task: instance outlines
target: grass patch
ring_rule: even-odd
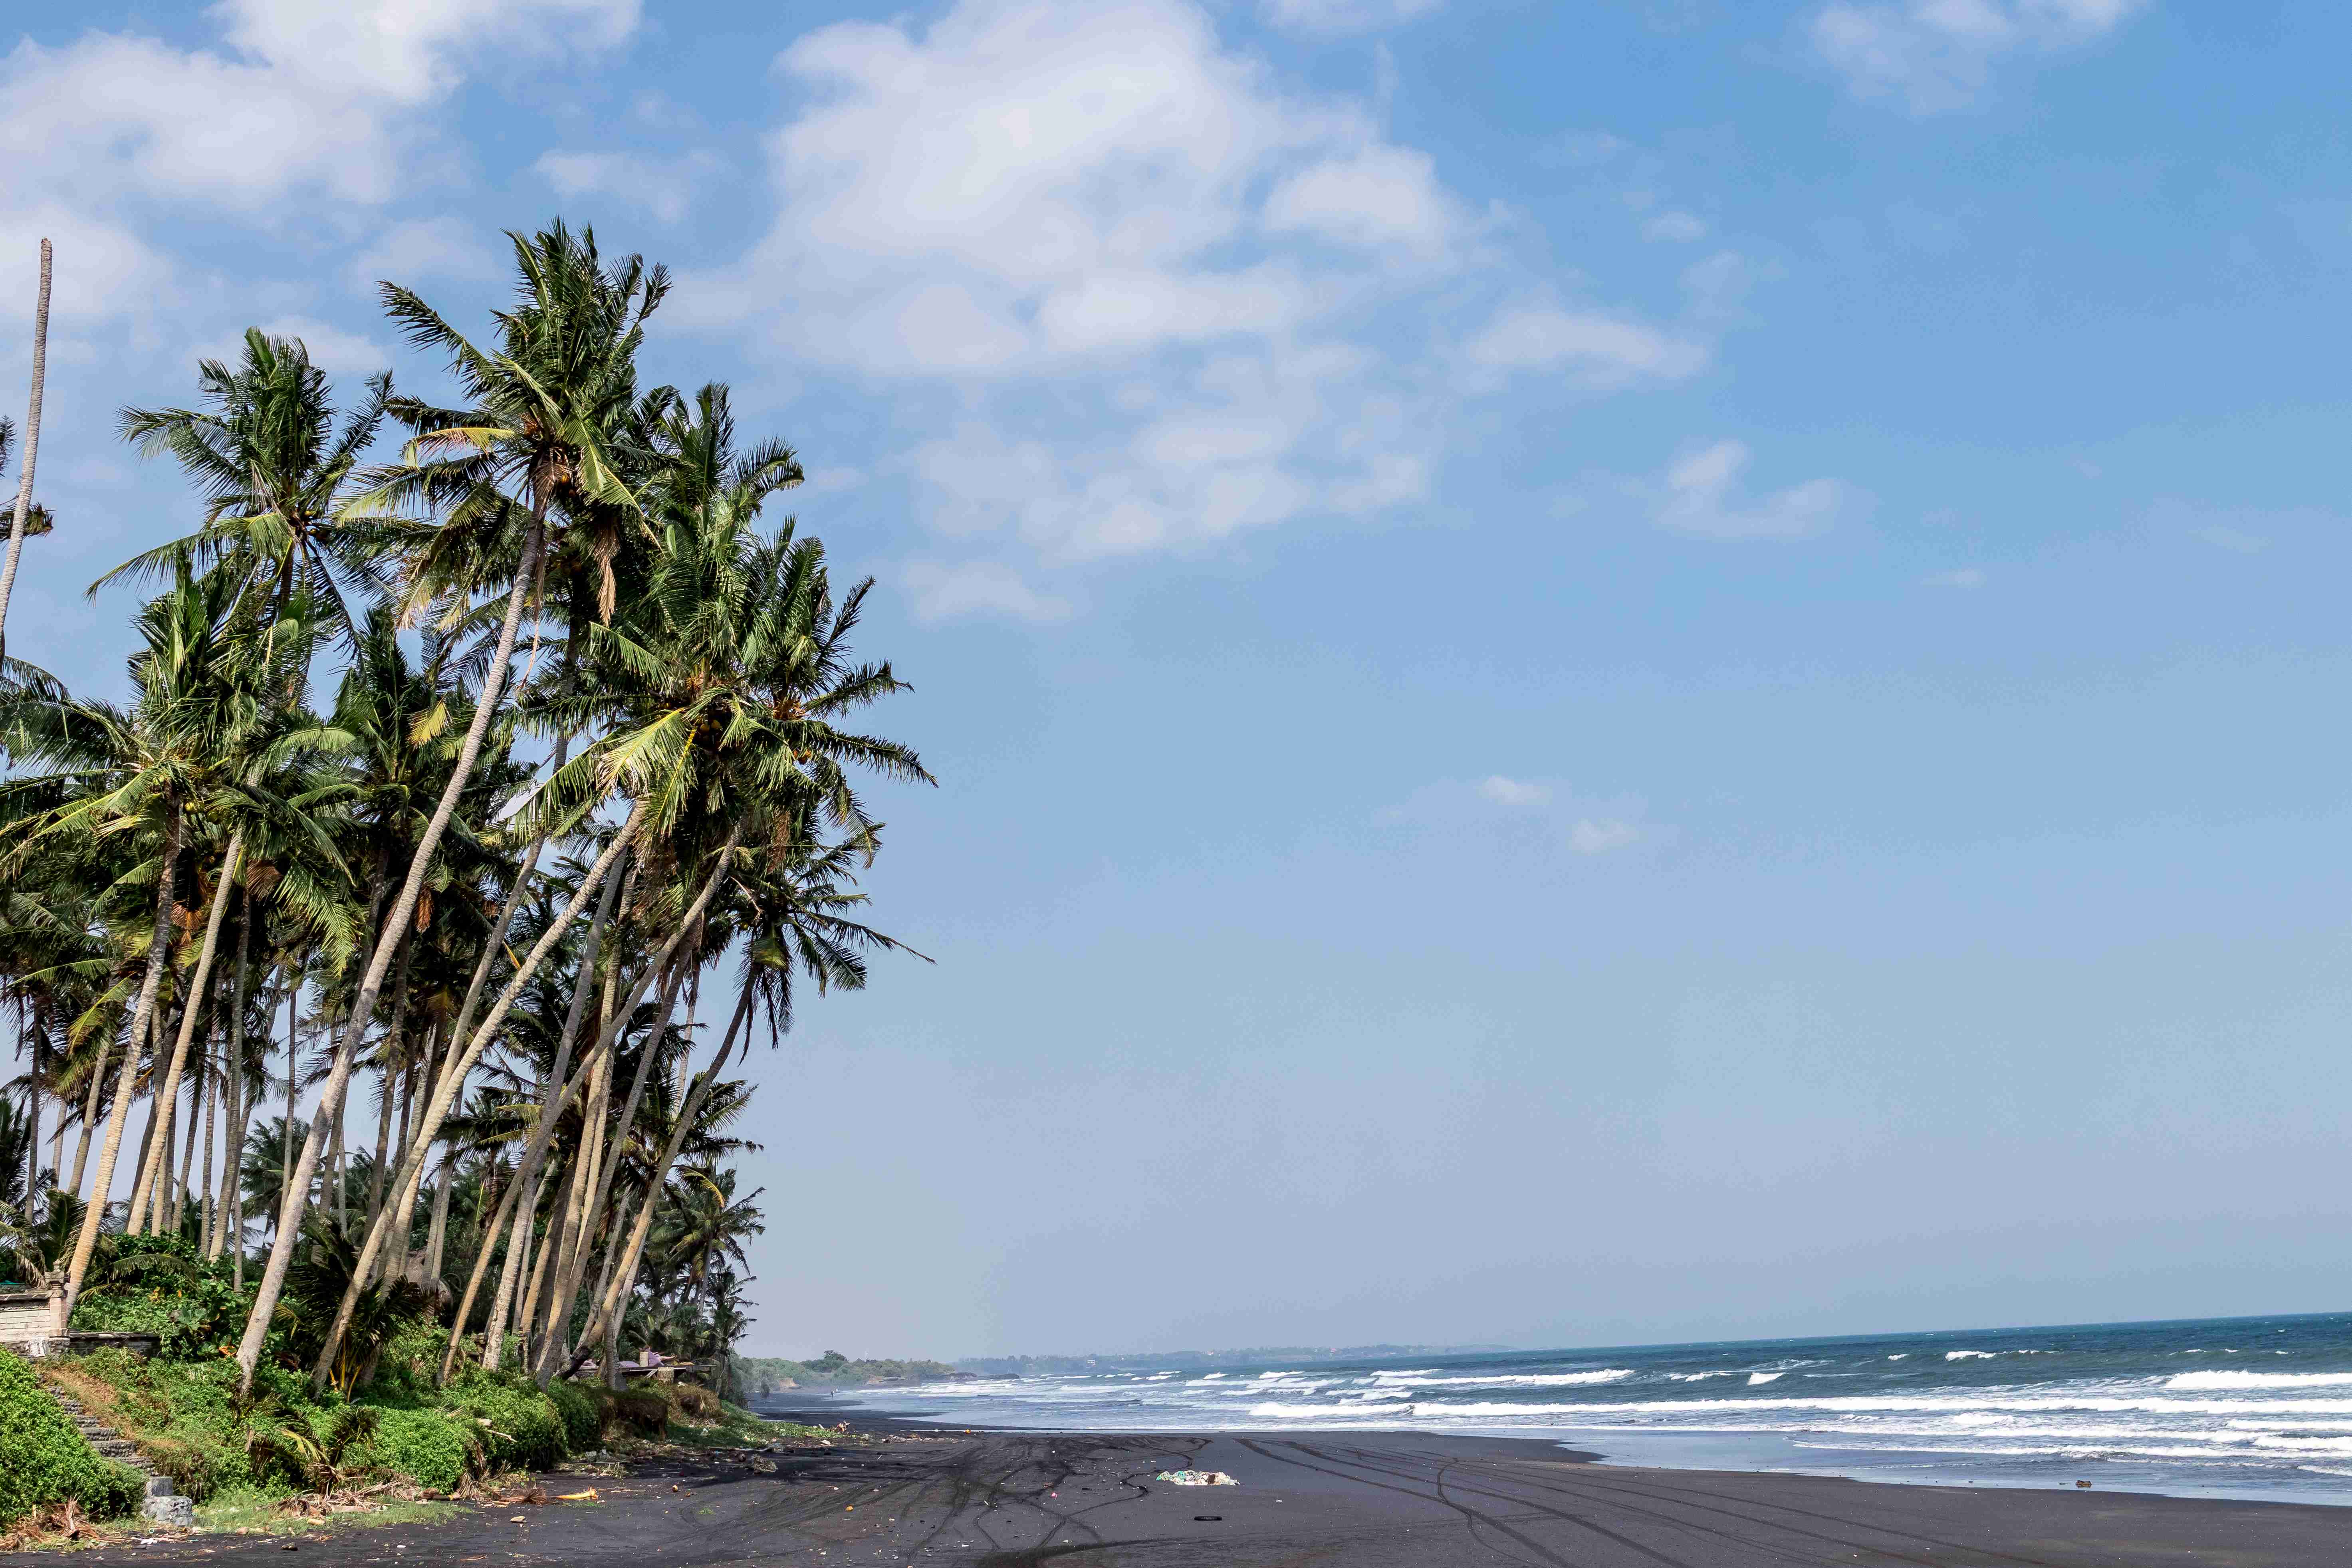
[[[70,1500],[92,1519],[110,1518],[131,1512],[143,1494],[143,1480],[128,1467],[100,1458],[36,1376],[30,1364],[14,1352],[0,1351],[0,1527],[6,1531],[26,1517]]]

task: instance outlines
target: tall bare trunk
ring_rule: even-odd
[[[540,1179],[536,1173],[525,1181],[519,1168],[514,1184],[521,1197],[515,1210],[503,1264],[484,1331],[483,1368],[497,1371],[503,1360],[503,1342],[508,1319],[522,1279],[529,1268],[533,1225],[539,1197]]]
[[[453,1187],[457,1173],[452,1151],[445,1153],[439,1178],[436,1182],[425,1247],[416,1272],[419,1283],[446,1296],[446,1287],[441,1279]]]
[[[201,1074],[191,1089],[195,1103],[186,1108],[184,1131],[182,1137],[181,1172],[166,1205],[167,1223],[163,1228],[166,1234],[176,1234],[183,1228],[194,1166],[194,1159],[199,1135],[209,1136],[208,1107],[209,1078]],[[205,1054],[209,1057],[209,1026]],[[205,1115],[199,1115],[200,1108],[206,1110]]]
[[[193,1035],[203,1008],[225,912],[238,874],[244,849],[244,833],[234,834],[225,853],[221,871],[215,887],[196,967],[189,983],[168,1070],[156,1092],[163,1102],[174,1105]],[[131,1211],[134,1217],[141,1214],[141,1201],[169,1165],[162,1163],[168,1152],[168,1139],[163,1146],[152,1151],[134,1188]]]
[[[469,781],[505,683],[530,584],[537,569],[545,540],[543,508],[536,511],[509,595],[497,647],[487,669],[476,710],[436,810],[415,847],[404,882],[382,927],[322,1093],[322,1106],[340,1109],[359,1045],[372,1023],[376,1002],[391,965],[397,936],[414,918],[417,899],[459,798]],[[281,1224],[240,1344],[241,1387],[248,1390],[291,1259],[293,1239]],[[297,1167],[297,1179],[306,1184],[323,1144],[315,1127]]]
[[[19,489],[14,508],[5,561],[0,563],[0,660],[5,660],[5,629],[7,608],[17,570],[28,518],[35,477],[45,386],[46,344],[51,290],[52,250],[50,241],[45,237],[40,242],[39,280],[36,309],[31,381],[24,456],[19,470]]]
[[[202,1121],[203,1163],[200,1185],[194,1190],[199,1194],[200,1237],[199,1253],[207,1259],[214,1256],[215,1207],[215,1145],[218,1133],[215,1122],[220,1114],[219,1095],[221,1087],[213,1069],[208,1036],[205,1075],[200,1091],[205,1108]]]
[[[289,1037],[286,1111],[282,1127],[281,1175],[281,1208],[285,1195],[292,1191],[295,1114],[299,1095],[299,1005],[301,985],[299,973],[288,991]],[[321,1007],[326,1005],[322,995]]]
[[[694,1081],[653,1169],[625,1241],[621,1243],[621,1262],[607,1283],[594,1322],[583,1334],[583,1343],[594,1337],[599,1325],[606,1346],[605,1371],[609,1385],[616,1389],[623,1385],[617,1368],[618,1330],[622,1306],[633,1288],[651,1226],[654,1211],[666,1179],[719,1072],[724,1068],[741,1031],[748,1041],[748,1019],[753,995],[746,985],[724,1039],[709,1065]]]
[[[611,874],[618,858],[626,854],[645,818],[645,807],[637,803],[619,833],[598,858],[557,920],[549,926],[509,982],[462,1056],[442,1075],[426,1117],[404,1157],[398,1190],[405,1195],[421,1178],[425,1155],[466,1077],[488,1043],[495,1038],[520,992],[573,923],[587,900],[602,888],[604,893],[587,943],[591,959],[618,885]],[[373,1226],[361,1249],[352,1279],[325,1340],[313,1376],[324,1379],[357,1303],[359,1285],[385,1241],[385,1226]],[[568,1029],[549,1084],[557,1085],[572,1043]],[[532,1147],[544,1153],[544,1143],[535,1133]],[[395,1205],[399,1213],[412,1212],[407,1202]],[[543,1128],[551,1136],[551,1123]],[[577,996],[572,1012],[576,1022]]]
[[[394,1235],[404,1237],[409,1232],[425,1157],[462,1086],[463,1074],[470,1072],[478,1053],[460,1054],[497,955],[504,950],[506,932],[529,890],[548,836],[542,829],[531,840],[508,889],[470,980],[468,989],[447,1036],[447,1049],[427,1097],[425,1121],[412,1144],[404,1131],[403,1176],[395,1185]],[[572,736],[567,732],[557,737],[550,769],[559,772],[564,764]],[[444,1082],[452,1085],[446,1100],[439,1092]],[[413,1161],[417,1173],[412,1178],[405,1173]],[[432,1274],[438,1278],[437,1256]],[[446,1076],[454,1071],[461,1075],[453,1080]]]
[[[127,1035],[124,1060],[100,1156],[90,1200],[86,1209],[68,1270],[64,1306],[68,1322],[89,1264],[112,1181],[140,1057],[140,1041],[150,1026],[168,952],[171,921],[174,906],[173,889],[182,827],[176,808],[167,822],[147,969]]]
[[[102,1099],[105,1068],[113,1045],[113,1035],[110,1033],[100,1036],[97,1056],[90,1068],[89,1087],[86,1094],[71,1179],[65,1189],[79,1197],[82,1191],[82,1182]]]
[[[481,1226],[475,1261],[452,1321],[451,1334],[436,1379],[436,1386],[446,1384],[465,1336],[472,1308],[494,1255],[499,1253],[499,1234],[509,1227],[522,1190],[522,1184],[510,1179],[502,1184],[502,1191],[493,1216],[487,1217]]]
[[[696,947],[709,910],[730,875],[730,862],[746,829],[739,821],[714,858],[714,866],[691,907],[685,913],[657,961],[667,975],[657,1023],[640,1058],[620,1123],[621,1137],[625,1140],[640,1107],[652,1068],[664,1044],[680,985],[687,975],[697,967]],[[599,1046],[600,1052],[611,1053],[619,1030],[640,1000],[656,967],[650,963],[617,1017],[607,1021]],[[591,1224],[607,1203],[615,1162],[610,1163],[592,1202],[584,1207]],[[538,1380],[543,1387],[556,1374],[561,1352],[551,1352],[538,1364]],[[565,1312],[579,1286],[579,1262],[575,1259],[569,1276],[563,1280]]]
[[[248,987],[252,909],[249,896],[241,910],[237,958],[233,981],[224,1090],[226,1096],[224,1136],[226,1146],[215,1211],[219,1218],[219,1234],[208,1240],[207,1256],[217,1258],[228,1243],[233,1217],[239,1217],[236,1198],[241,1184],[241,1170],[248,1115],[245,1079],[245,1016]],[[243,1237],[239,1232],[236,1243],[241,1253]]]

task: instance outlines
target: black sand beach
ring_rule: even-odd
[[[287,1547],[278,1539],[204,1535],[76,1554],[75,1562],[333,1563],[626,1563],[646,1568],[707,1564],[971,1564],[977,1568],[1381,1568],[1444,1564],[1565,1568],[1727,1568],[1755,1564],[1948,1565],[2054,1568],[2179,1563],[2284,1568],[2352,1562],[2352,1510],[2088,1491],[1906,1487],[1770,1474],[1648,1470],[1594,1465],[1546,1443],[1391,1433],[1180,1436],[937,1432],[866,1421],[891,1440],[780,1459],[772,1476],[724,1461],[641,1466],[627,1480],[598,1482],[603,1502],[483,1508],[447,1524],[353,1531]],[[1190,1489],[1153,1481],[1157,1470],[1187,1467],[1226,1469],[1241,1486]],[[582,1484],[551,1477],[550,1493]]]

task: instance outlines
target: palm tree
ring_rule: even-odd
[[[441,797],[414,851],[404,882],[383,920],[321,1095],[321,1109],[289,1183],[289,1204],[305,1188],[321,1151],[325,1122],[341,1104],[360,1041],[368,1030],[401,933],[412,919],[427,874],[497,710],[530,587],[540,569],[551,510],[635,505],[607,451],[616,416],[635,407],[635,359],[646,319],[667,291],[667,273],[630,258],[609,270],[601,264],[589,231],[576,239],[560,225],[531,238],[510,234],[522,282],[516,308],[498,314],[502,341],[495,353],[477,348],[415,293],[384,284],[385,306],[415,346],[446,353],[472,405],[453,412],[406,403],[396,409],[415,431],[404,469],[384,477],[367,505],[386,512],[404,498],[443,503],[447,520],[419,562],[411,605],[441,595],[466,602],[476,586],[504,578],[509,585],[504,616],[474,713]],[[237,1355],[248,1388],[297,1239],[290,1214],[281,1220]],[[516,556],[504,551],[518,500],[530,519]],[[479,549],[442,552],[442,539],[465,539]],[[497,535],[487,542],[472,536],[486,526]]]
[[[19,864],[33,841],[57,834],[127,835],[152,850],[133,874],[154,886],[143,977],[130,1014],[123,1058],[89,1205],[69,1271],[67,1291],[69,1310],[94,1248],[165,965],[194,807],[218,795],[251,719],[240,674],[253,658],[253,645],[230,624],[238,584],[217,572],[195,578],[183,562],[173,588],[145,606],[136,623],[143,647],[130,663],[134,699],[127,708],[44,693],[21,693],[5,706],[6,749],[22,764],[52,769],[40,782],[77,791],[75,797],[43,816],[11,860]]]
[[[48,238],[41,241],[38,292],[37,302],[26,451],[17,494],[14,503],[5,561],[0,561],[0,669],[5,669],[5,631],[6,612],[18,566],[23,541],[28,531],[45,384],[46,342],[51,287],[52,250]],[[0,461],[5,461],[5,442],[0,442]]]
[[[199,362],[198,383],[206,409],[121,410],[120,433],[146,457],[173,456],[206,501],[199,531],[142,552],[100,579],[93,589],[167,571],[183,553],[205,562],[233,561],[242,576],[268,597],[264,621],[274,621],[300,587],[338,631],[349,635],[356,626],[344,593],[349,584],[386,592],[380,565],[388,551],[412,531],[403,521],[352,508],[358,466],[383,424],[392,386],[388,372],[369,378],[362,400],[337,424],[331,385],[299,338],[275,338],[248,328],[241,363],[234,368],[215,359]]]

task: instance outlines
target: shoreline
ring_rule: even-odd
[[[2236,1568],[2314,1568],[2344,1561],[2347,1515],[2323,1505],[2167,1498],[2146,1493],[1895,1485],[1768,1472],[1650,1469],[1594,1462],[1548,1439],[1388,1431],[1113,1434],[959,1429],[802,1398],[761,1413],[851,1426],[852,1440],[835,1449],[794,1446],[755,1467],[751,1456],[677,1458],[630,1465],[627,1478],[599,1482],[599,1501],[475,1508],[461,1519],[302,1538],[296,1562],[342,1563],[630,1563],[631,1568],[928,1563],[987,1568],[1404,1568],[1556,1564],[1559,1568],[1747,1568],[1757,1563],[1881,1565],[1937,1563],[2071,1568],[2227,1562]],[[78,1562],[286,1563],[280,1539],[194,1534],[75,1553]],[[1160,1469],[1222,1468],[1239,1479],[1234,1487],[1180,1488],[1153,1479]],[[7,1563],[57,1563],[53,1554],[19,1554]]]

